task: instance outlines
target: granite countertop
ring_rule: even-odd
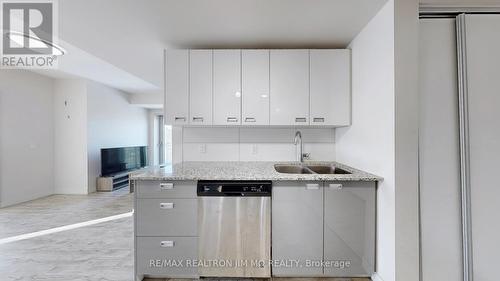
[[[333,165],[352,174],[289,174],[276,172],[274,168],[274,164],[283,164],[300,165],[296,162],[227,162],[184,162],[163,167],[157,166],[142,169],[131,174],[130,176],[132,180],[261,180],[284,181],[293,181],[297,180],[310,181],[380,181],[384,178],[335,162],[315,161],[307,161],[303,164],[310,165]]]

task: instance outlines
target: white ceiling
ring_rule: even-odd
[[[61,39],[161,89],[163,83],[162,72],[162,51],[164,47],[190,48],[341,48],[346,46],[380,9],[387,0],[146,0],[60,0],[59,5],[59,34]]]

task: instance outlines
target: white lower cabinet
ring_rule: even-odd
[[[197,236],[197,199],[179,199],[165,198],[163,199],[137,199],[136,203],[137,219],[137,236]]]
[[[343,277],[370,276],[374,273],[375,265],[375,232],[376,228],[375,223],[376,214],[375,206],[376,202],[375,195],[375,182],[358,182],[324,182],[324,258],[325,262],[324,271],[325,276],[332,277]]]
[[[276,264],[272,271],[274,276],[287,277],[370,277],[374,273],[375,249],[375,200],[376,182],[294,182],[277,182],[273,184],[272,213],[272,260],[283,262],[288,261],[288,266],[281,264]]]
[[[136,240],[136,258],[137,270],[141,275],[153,278],[163,278],[167,277],[176,278],[196,278],[198,274],[198,269],[189,262],[198,258],[198,252],[197,248],[198,242],[198,237],[138,237]],[[137,280],[142,280],[140,276]]]
[[[198,259],[197,201],[196,192],[196,181],[175,181],[171,182],[157,181],[136,181],[135,206],[134,218],[135,224],[135,280],[141,280],[145,277],[156,278],[198,278],[198,269],[191,263]]]
[[[321,276],[323,273],[323,267],[307,267],[307,261],[321,261],[323,257],[323,190],[321,182],[307,182],[293,181],[291,182],[274,182],[272,190],[272,260],[278,261],[272,268],[273,276],[294,277]]]

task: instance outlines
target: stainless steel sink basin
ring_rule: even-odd
[[[307,165],[306,167],[311,170],[315,173],[320,174],[351,174],[351,173],[339,168],[332,165]]]
[[[279,164],[274,165],[275,170],[279,173],[296,174],[352,174],[344,170],[336,167],[332,165],[295,165]]]
[[[294,165],[277,164],[273,166],[278,173],[297,174],[312,174],[313,172],[305,167],[304,166]]]

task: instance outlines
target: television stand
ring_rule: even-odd
[[[116,190],[125,187],[129,185],[129,175],[131,171],[120,173],[119,173],[103,177],[98,177],[97,180],[97,190],[98,192],[103,191],[107,192]]]

